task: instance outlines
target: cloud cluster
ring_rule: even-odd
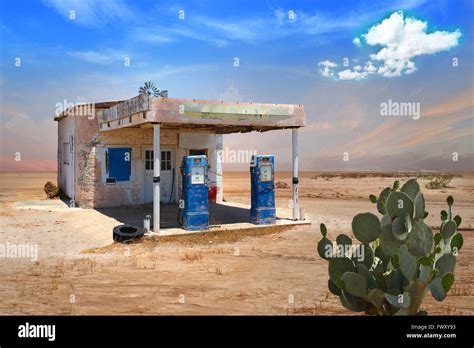
[[[320,62],[319,62],[318,66],[320,67],[320,70],[319,70],[322,76],[327,77],[332,77],[336,74],[334,74],[334,70],[338,65],[335,63],[328,60]]]
[[[369,59],[362,68],[346,69],[335,73],[336,63],[327,60],[318,64],[324,63],[325,69],[321,69],[321,74],[326,77],[333,77],[340,80],[359,80],[367,78],[370,74],[377,74],[386,77],[396,77],[416,71],[416,65],[412,59],[418,56],[433,54],[450,49],[458,45],[461,33],[458,29],[452,32],[444,31],[436,31],[431,33],[427,33],[427,22],[422,21],[415,18],[405,17],[403,11],[399,11],[393,13],[381,22],[371,27],[366,34],[354,38],[353,42],[356,46],[360,46],[363,40],[368,46],[382,47],[378,52],[371,54]]]

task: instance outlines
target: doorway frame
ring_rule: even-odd
[[[176,164],[177,148],[176,146],[162,146],[159,151],[171,151],[171,172],[172,172],[175,168],[174,182],[174,186],[172,198],[170,203],[178,203],[178,184],[177,180],[179,179],[179,175]],[[142,166],[143,175],[142,176],[143,180],[142,189],[142,204],[149,204],[153,203],[153,194],[150,201],[146,201],[146,188],[147,182],[146,171],[146,151],[149,150],[154,151],[153,145],[143,145],[142,148],[142,155],[143,157],[141,162]],[[161,203],[161,196],[160,198],[160,204],[169,204],[167,203]],[[161,152],[160,154],[160,166],[161,164]],[[153,161],[153,158],[150,159]],[[171,177],[173,174],[171,173]]]

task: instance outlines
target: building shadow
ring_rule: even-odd
[[[153,204],[143,204],[145,205],[125,206],[106,208],[97,208],[95,210],[122,223],[139,227],[143,227],[143,221],[147,215],[153,216]],[[214,203],[209,203],[209,222],[210,226],[235,223],[245,223],[250,221],[250,214],[249,209]],[[176,228],[180,227],[178,220],[179,209],[177,204],[162,204],[160,211],[160,228]]]

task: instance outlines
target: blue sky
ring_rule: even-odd
[[[0,170],[36,170],[55,169],[56,149],[56,129],[51,116],[61,101],[84,102],[124,99],[136,95],[142,82],[150,80],[169,92],[170,97],[304,104],[308,123],[301,137],[301,168],[305,170],[473,170],[473,154],[473,5],[472,1],[287,1],[194,1],[178,2],[107,0],[51,0],[37,1],[7,0],[0,3],[0,72],[2,135],[0,154]],[[279,169],[289,169],[291,136],[289,131],[260,134],[225,135],[225,146],[237,149],[255,149],[259,152],[276,153]],[[420,103],[421,117],[416,120],[410,117],[383,117],[380,113],[381,104],[388,101]],[[22,162],[14,162],[15,152],[22,153]],[[458,153],[460,161],[452,161],[453,152]],[[349,161],[343,161],[344,152],[349,153]],[[16,58],[21,58],[21,66],[15,66]],[[234,58],[239,58],[239,67],[234,66]]]

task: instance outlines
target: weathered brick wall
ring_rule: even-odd
[[[97,121],[83,116],[76,116],[75,143],[75,200],[78,205],[82,207],[92,207],[94,200],[94,185],[96,174],[96,168],[95,164],[96,160],[96,136],[98,132],[98,128]]]
[[[76,133],[76,185],[75,189],[76,195],[76,202],[79,206],[92,208],[109,207],[125,205],[135,205],[143,203],[143,184],[144,176],[143,159],[144,147],[153,146],[153,129],[126,128],[103,132],[98,132],[98,125],[96,120],[88,120],[85,116],[77,120]],[[131,182],[121,182],[114,185],[106,185],[102,173],[104,148],[110,145],[126,146],[131,148],[132,178]],[[161,146],[177,146],[178,138],[176,130],[161,130]]]
[[[144,148],[153,146],[153,128],[123,128],[110,131],[99,132],[98,124],[96,119],[90,119],[80,115],[76,118],[75,137],[75,201],[80,207],[89,208],[96,208],[144,204]],[[102,173],[105,161],[104,151],[107,146],[122,146],[131,148],[132,178],[131,182],[121,182],[111,185],[106,184]],[[182,156],[186,155],[190,147],[202,148],[204,144],[189,144],[185,147],[179,144],[178,130],[166,129],[161,129],[161,139],[160,143],[162,147],[174,148],[176,150],[175,163],[177,184],[175,196],[179,198],[178,193],[182,186],[179,171]],[[213,171],[220,171],[216,162],[216,146],[213,142],[213,146],[206,146]],[[215,173],[211,178],[211,187],[217,186],[217,192],[222,193],[222,180],[216,180]],[[222,147],[222,136],[218,142]],[[222,199],[221,193],[218,202]]]

